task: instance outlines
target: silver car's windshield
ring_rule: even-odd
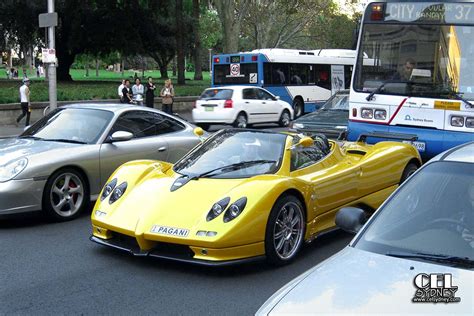
[[[349,95],[347,94],[336,94],[326,102],[322,108],[326,110],[344,110],[349,111]]]
[[[217,178],[237,178],[250,177],[255,175],[273,173],[277,171],[280,165],[287,136],[282,134],[240,130],[224,130],[217,133],[210,138],[202,145],[188,154],[175,164],[174,170],[179,173],[184,175],[199,176],[199,175]]]
[[[64,108],[53,112],[39,121],[23,133],[20,137],[34,137],[39,139],[48,140],[71,142],[92,144],[97,142],[114,115],[113,112],[104,110],[69,108]]]
[[[387,203],[376,215],[374,219],[360,237],[355,246],[359,248],[383,254],[402,254],[406,255],[425,254],[430,254],[474,260],[474,164],[470,163],[450,162],[435,162],[428,165],[405,184]]]

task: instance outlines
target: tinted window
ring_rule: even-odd
[[[185,126],[179,122],[166,116],[156,113],[144,111],[130,111],[121,115],[114,125],[110,133],[111,134],[117,131],[126,131],[134,134],[134,138],[138,138],[161,135],[167,133],[169,133],[181,130],[185,128]]]
[[[232,76],[230,74],[230,64],[222,65],[214,65],[214,84],[218,85],[219,84],[250,84],[250,73],[257,73],[257,63],[241,63],[240,66],[240,75]]]
[[[273,100],[273,96],[267,92],[261,89],[256,89],[257,94],[257,98],[261,100]]]
[[[290,84],[295,85],[306,85],[308,82],[309,69],[309,65],[301,64],[293,64],[291,65],[290,66]]]
[[[289,84],[289,65],[282,63],[264,63],[264,81],[266,85],[285,85]]]
[[[315,65],[315,77],[316,85],[326,89],[331,90],[331,83],[330,79],[331,75],[331,66],[329,65]]]
[[[224,100],[231,99],[233,94],[233,90],[229,89],[206,89],[202,94],[199,99],[210,100]]]
[[[254,99],[258,99],[256,91],[256,89],[252,89],[254,88],[250,89],[243,89],[242,94],[242,98],[245,99],[250,99],[250,100]]]

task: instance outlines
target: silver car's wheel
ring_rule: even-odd
[[[305,220],[303,208],[300,201],[295,196],[284,196],[278,200],[272,210],[267,226],[265,245],[267,258],[271,263],[279,265],[284,264],[294,258],[301,247],[305,231]]]
[[[71,169],[67,169],[57,172],[49,179],[45,189],[45,193],[43,197],[43,207],[50,217],[56,220],[62,221],[72,219],[78,216],[80,213],[88,203],[88,189],[85,181],[82,175],[76,171]]]

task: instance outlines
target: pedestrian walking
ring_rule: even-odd
[[[141,84],[141,80],[138,78],[135,79],[135,84],[132,88],[133,95],[133,99],[136,103],[138,105],[143,105],[144,86]]]
[[[125,88],[125,79],[122,79],[121,83],[118,88],[118,93],[119,99],[122,103],[123,95],[123,91],[122,93],[124,86]]]
[[[25,126],[29,126],[30,116],[31,112],[30,99],[30,90],[29,88],[30,82],[28,78],[24,78],[23,80],[23,84],[20,88],[19,90],[21,106],[22,114],[18,117],[16,121],[18,126],[18,124],[26,115],[26,119]]]
[[[125,85],[122,91],[122,97],[121,102],[131,104],[133,101],[133,96],[132,92],[130,88],[130,82],[127,78],[127,80],[125,80]]]
[[[154,96],[155,98],[154,92],[156,88],[155,83],[154,85],[152,77],[148,77],[148,81],[146,87],[146,106],[152,108],[154,107]]]
[[[172,114],[173,114],[173,108],[172,110],[174,94],[174,89],[170,79],[166,79],[164,87],[161,90],[160,95],[162,99],[162,110],[167,113]]]

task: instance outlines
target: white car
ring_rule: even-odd
[[[289,125],[294,113],[290,104],[281,100],[263,88],[252,86],[225,86],[206,89],[195,103],[192,113],[193,119],[196,124],[206,130],[208,129],[211,124],[232,124],[234,127],[245,128],[251,124],[260,123],[277,123],[284,128]]]

